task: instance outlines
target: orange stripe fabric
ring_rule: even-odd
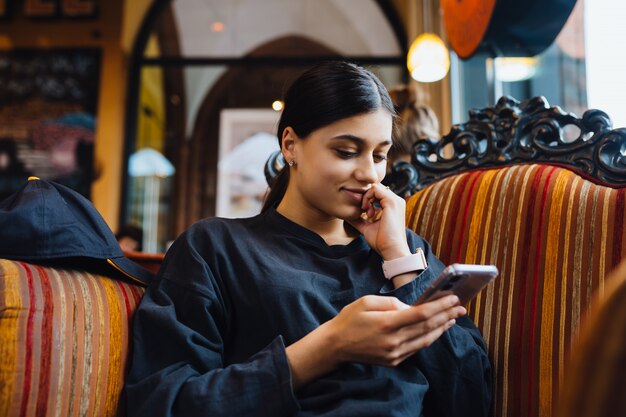
[[[555,301],[557,278],[557,264],[553,262],[548,262],[545,269],[542,291],[543,295],[541,329],[539,340],[540,345],[539,362],[539,396],[540,414],[546,414],[550,412],[553,390],[552,382],[553,370],[552,365],[554,358],[553,349],[554,341]],[[561,221],[560,217],[567,185],[572,177],[563,169],[558,174],[554,183],[554,187],[550,195],[548,222],[546,238],[546,259],[552,259],[558,257],[561,239],[560,232]]]
[[[500,277],[468,305],[468,310],[482,332],[489,347],[495,374],[495,416],[552,416],[555,410],[555,400],[563,381],[564,368],[579,326],[593,300],[592,293],[603,286],[604,277],[626,254],[622,242],[626,236],[623,219],[625,214],[624,189],[615,189],[595,184],[562,167],[534,164],[467,172],[446,178],[430,185],[407,200],[406,224],[430,242],[435,253],[447,264],[454,262],[495,264],[500,269]]]
[[[73,313],[71,308],[72,298],[68,291],[67,283],[61,277],[59,271],[55,270],[50,270],[50,276],[53,293],[57,295],[55,302],[54,316],[52,321],[59,324],[54,333],[54,343],[56,352],[52,357],[52,367],[58,371],[56,381],[51,386],[51,390],[48,402],[48,407],[55,410],[55,417],[68,415],[68,399],[64,397],[64,385],[67,385],[68,366],[67,365],[71,360],[71,350],[69,351],[70,340],[67,335],[68,324]]]
[[[0,297],[0,380],[4,381],[0,386],[0,415],[5,416],[16,415],[15,405],[21,403],[20,390],[16,388],[22,385],[19,380],[20,372],[18,368],[20,354],[23,350],[20,345],[19,333],[24,324],[23,317],[19,312],[23,310],[22,290],[23,282],[20,278],[20,272],[17,264],[10,261],[0,260]]]
[[[122,389],[124,367],[123,366],[124,359],[121,356],[126,352],[123,348],[127,342],[128,335],[124,333],[125,328],[115,325],[123,320],[127,320],[125,309],[122,309],[123,301],[123,296],[122,289],[110,282],[103,288],[106,291],[107,299],[117,301],[114,303],[110,303],[107,326],[110,331],[108,341],[109,350],[108,355],[110,362],[106,376],[106,384],[103,384],[102,390],[107,393],[106,398],[106,402],[102,405],[107,415],[114,415],[116,411],[117,401]]]
[[[8,260],[0,260],[0,415],[4,417],[19,416],[118,416],[119,399],[124,380],[128,350],[130,321],[143,292],[142,287],[83,272],[49,268]]]

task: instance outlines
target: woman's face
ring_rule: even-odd
[[[379,109],[374,112],[362,114],[338,121],[315,131],[305,138],[293,138],[291,143],[283,138],[283,149],[287,160],[294,160],[295,166],[290,169],[290,203],[302,204],[301,209],[314,212],[321,218],[330,218],[353,219],[360,216],[362,195],[373,183],[380,182],[385,175],[387,154],[391,145],[392,129],[392,117],[386,109]]]

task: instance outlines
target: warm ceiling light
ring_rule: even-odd
[[[411,45],[407,57],[407,67],[413,79],[420,82],[431,82],[438,81],[444,78],[448,72],[450,65],[450,59],[448,50],[442,39],[437,35],[433,33],[423,33],[416,38]]]
[[[220,21],[214,21],[211,25],[211,30],[214,32],[220,32],[224,31],[225,27],[224,23]]]
[[[283,102],[279,100],[275,100],[272,104],[272,106],[273,110],[277,111],[277,112],[282,110],[284,105],[284,103]]]
[[[498,80],[505,82],[513,82],[526,80],[533,77],[536,74],[538,61],[535,57],[499,57],[495,59],[495,75]]]

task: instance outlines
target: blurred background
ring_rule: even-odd
[[[620,75],[626,73],[626,50],[622,47],[626,6],[622,0],[534,1],[527,2],[450,0],[38,0],[0,1],[0,199],[13,192],[30,174],[64,183],[91,199],[113,230],[131,223],[143,229],[143,251],[160,252],[191,223],[208,216],[241,217],[257,213],[266,188],[262,167],[270,153],[278,148],[275,132],[285,88],[306,68],[326,59],[347,59],[372,69],[390,89],[399,84],[417,84],[423,101],[436,112],[443,134],[454,124],[467,118],[468,110],[493,104],[503,93],[521,100],[539,95],[580,116],[588,107],[605,110],[617,126],[626,126],[626,114],[620,106],[626,87]],[[414,42],[424,33],[435,35],[434,45]]]

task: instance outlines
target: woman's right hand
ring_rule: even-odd
[[[466,314],[465,308],[459,305],[457,296],[450,296],[417,306],[406,305],[394,297],[369,295],[361,298],[343,308],[335,318],[325,324],[330,332],[329,341],[339,363],[344,362],[354,362],[388,366],[396,366],[419,350],[429,346],[441,336],[444,332],[455,324],[455,319]]]
[[[361,298],[344,307],[337,316],[322,325],[302,339],[287,347],[286,351],[292,374],[292,385],[295,390],[317,378],[335,369],[343,363],[353,362],[387,366],[396,366],[421,349],[429,346],[455,323],[455,319],[466,314],[465,308],[459,305],[457,296],[448,296],[422,305],[410,306],[393,297],[369,295]]]

